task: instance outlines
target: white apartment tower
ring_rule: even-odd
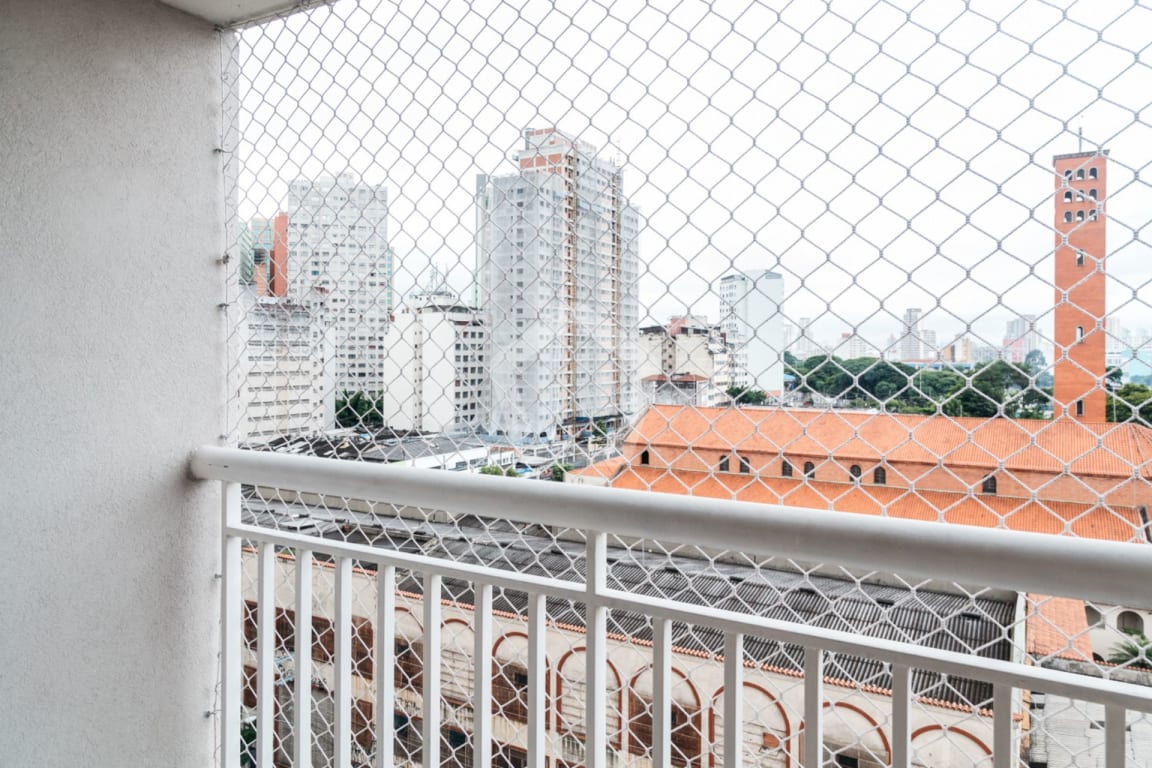
[[[921,308],[907,308],[904,314],[903,321],[903,332],[899,342],[899,359],[905,361],[921,360],[924,356],[921,323],[922,312]]]
[[[290,184],[287,210],[288,226],[289,296],[313,305],[325,336],[335,350],[335,391],[379,394],[387,387],[384,342],[392,310],[393,257],[387,238],[387,187],[362,183],[351,173],[339,175],[297,180]]]
[[[382,410],[384,423],[392,428],[442,432],[476,431],[481,421],[487,388],[486,332],[476,308],[464,305],[458,296],[433,279],[427,288],[413,294],[405,306],[401,307],[387,335],[389,378],[383,395]]]
[[[524,146],[518,155],[518,174],[477,177],[478,254],[478,298],[489,329],[490,392],[485,417],[487,428],[510,436],[547,435],[589,420],[621,421],[638,408],[636,335],[640,315],[637,295],[639,214],[622,194],[622,172],[616,164],[598,156],[595,148],[551,128],[524,131]]]
[[[720,326],[730,347],[728,365],[732,373],[732,386],[761,390],[771,395],[780,395],[783,390],[783,355],[785,347],[783,316],[780,311],[783,300],[783,279],[779,274],[766,270],[729,274],[720,280]]]
[[[244,348],[240,356],[237,439],[241,443],[263,443],[282,436],[308,435],[330,428],[335,421],[335,395],[331,385],[333,358],[332,350],[318,330],[315,318],[307,306],[284,297],[258,296],[252,287],[243,287],[240,295],[241,317],[238,333]]]

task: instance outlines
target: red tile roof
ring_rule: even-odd
[[[625,441],[629,445],[742,451],[825,458],[832,456],[844,461],[873,462],[881,461],[998,469],[1124,478],[1152,476],[1152,430],[1133,424],[1085,423],[1070,419],[1044,420],[990,419],[783,408],[713,408],[655,405],[648,410]]]
[[[750,474],[718,473],[636,465],[620,468],[617,459],[587,467],[585,475],[603,471],[613,487],[697,496],[861,514],[876,515],[1033,532],[1058,534],[1123,542],[1144,541],[1139,514],[1133,508],[1064,501],[1046,501],[941,491],[915,490],[890,486],[862,485],[795,478],[765,477]]]
[[[1092,650],[1083,600],[1028,594],[1027,599],[1027,618],[1026,633],[1028,654],[1036,658],[1057,657],[1079,661],[1092,662]]]

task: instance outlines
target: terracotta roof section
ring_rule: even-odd
[[[802,478],[766,477],[748,474],[695,471],[632,464],[620,469],[618,465],[601,462],[585,469],[584,473],[611,477],[611,487],[725,499],[847,513],[865,514],[1040,533],[1047,533],[1122,542],[1144,542],[1142,525],[1138,512],[1130,507],[1063,501],[1040,500],[860,484],[826,482]]]
[[[1135,424],[1085,423],[1071,419],[1041,420],[996,418],[992,419],[785,408],[719,408],[655,405],[644,414],[625,442],[630,445],[742,451],[826,458],[833,455],[844,461],[877,462],[883,459],[894,462],[1086,475],[1121,478],[1152,477],[1152,430]]]
[[[614,457],[585,467],[569,470],[565,474],[569,475],[599,477],[611,478],[624,467],[628,463],[626,459],[622,457]]]
[[[1027,651],[1033,658],[1047,658],[1056,657],[1083,662],[1093,662],[1092,649],[1083,601],[1066,598],[1032,594],[1027,594]]]

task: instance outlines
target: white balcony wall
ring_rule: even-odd
[[[209,23],[148,0],[11,0],[0,13],[0,247],[4,272],[0,282],[0,402],[0,483],[3,511],[0,658],[3,662],[0,709],[0,765],[205,766],[213,763],[213,703],[218,643],[219,486],[189,479],[186,462],[193,447],[216,441],[224,421],[223,279],[216,261],[223,252],[221,155],[215,154],[221,122],[218,36]]]

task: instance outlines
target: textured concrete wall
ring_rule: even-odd
[[[217,644],[218,490],[186,478],[188,452],[215,439],[222,426],[224,360],[221,311],[222,191],[219,157],[213,153],[220,127],[218,38],[209,24],[148,0],[5,0],[0,6],[0,398],[0,578],[0,765],[205,766],[213,763],[213,702]]]

